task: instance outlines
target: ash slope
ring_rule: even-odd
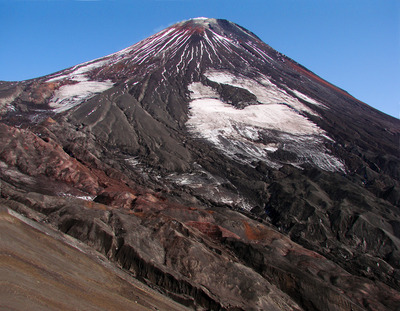
[[[95,252],[82,243],[63,237],[59,233],[32,222],[14,213],[7,212],[4,208],[0,207],[1,248],[3,252],[1,258],[1,273],[2,277],[1,308],[5,310],[79,310],[83,309],[92,310],[188,310],[138,282],[127,274],[105,264],[103,256]],[[77,250],[86,250],[84,255],[82,251]]]
[[[63,231],[85,241],[140,277],[187,302],[212,308],[260,308],[286,305],[290,309],[390,309],[398,305],[400,244],[399,185],[400,172],[398,147],[400,122],[362,103],[262,42],[256,35],[229,21],[199,18],[176,24],[120,52],[44,77],[27,81],[0,84],[1,144],[2,198],[9,206],[27,214],[40,213],[39,219],[49,221]],[[288,262],[287,239],[272,228],[289,235],[291,240],[306,248],[302,263]],[[209,256],[222,267],[223,275],[210,266],[202,272],[198,267],[205,264],[197,256]],[[236,283],[234,269],[263,285],[259,287]],[[281,256],[282,266],[270,267],[268,256]],[[156,242],[144,242],[146,229],[157,233]],[[329,264],[338,276],[326,272]],[[323,258],[317,265],[311,258]],[[280,290],[276,294],[268,282]],[[183,252],[172,251],[179,245]],[[372,295],[373,291],[390,295]],[[251,218],[260,220],[257,227]],[[147,255],[144,247],[154,251]],[[309,267],[304,275],[302,265]]]

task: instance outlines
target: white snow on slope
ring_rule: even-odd
[[[210,98],[219,99],[220,97],[218,93],[210,87],[206,86],[199,82],[194,82],[188,86],[188,89],[191,93],[191,99],[197,99]]]
[[[210,80],[218,83],[227,84],[236,87],[245,89],[256,96],[259,102],[265,104],[284,103],[297,110],[307,112],[313,115],[317,115],[314,111],[303,104],[296,98],[292,97],[273,83],[265,76],[260,75],[260,77],[256,80],[251,79],[243,76],[236,76],[229,72],[212,70],[205,73],[206,77]]]
[[[172,49],[176,53],[179,47],[183,46],[190,36],[185,32],[178,31],[172,27],[162,31],[134,45],[116,53],[91,61],[77,65],[71,68],[52,75],[46,82],[70,81],[75,83],[65,85],[59,88],[50,99],[49,106],[53,108],[56,113],[64,112],[100,93],[112,87],[113,83],[109,80],[103,81],[98,81],[90,80],[89,73],[98,68],[107,67],[124,60],[139,64],[156,55],[165,53],[165,49]]]
[[[49,103],[49,106],[52,107],[54,112],[59,113],[63,112],[70,109],[79,104],[91,98],[97,94],[102,92],[112,87],[113,83],[109,80],[105,81],[84,81],[73,84],[65,85],[55,91]]]
[[[22,91],[19,91],[7,97],[0,98],[0,116],[3,112],[10,111],[15,111],[16,108],[15,107],[12,103],[18,96],[21,92]]]
[[[327,108],[325,105],[317,101],[302,93],[296,90],[290,89],[289,90],[291,91],[299,98],[312,104],[318,106],[322,107]]]
[[[92,81],[87,77],[87,73],[94,69],[101,67],[110,62],[109,60],[95,60],[75,66],[63,74],[57,74],[52,78],[45,82],[55,82],[63,80],[72,81],[72,84],[65,85],[56,90],[50,100],[49,105],[53,110],[54,112],[59,113],[66,111],[102,92],[110,88],[114,85],[110,80],[102,81]]]
[[[229,122],[234,121],[237,123],[245,122],[253,127],[266,128],[298,135],[305,135],[322,134],[322,131],[313,123],[304,117],[298,114],[287,106],[281,104],[253,105],[248,106],[243,109],[237,109],[231,105],[223,103],[221,100],[212,98],[197,98],[190,104],[192,117],[190,122],[198,122],[198,127],[213,131],[222,129]]]
[[[207,75],[217,82],[230,82],[237,87],[249,87],[252,92],[263,104],[247,106],[243,109],[237,109],[230,105],[223,102],[215,90],[198,82],[190,84],[188,88],[191,93],[190,116],[187,125],[192,134],[207,140],[234,160],[251,165],[260,160],[273,168],[279,168],[284,163],[289,163],[295,166],[300,166],[306,163],[310,163],[328,171],[345,171],[345,166],[341,161],[329,153],[323,144],[327,140],[326,133],[315,124],[297,111],[282,103],[282,97],[267,96],[271,93],[262,94],[262,90],[254,87],[255,82],[251,83],[250,79],[243,79],[239,82],[230,80],[232,74],[223,72],[218,75]],[[274,160],[273,153],[279,151],[290,154],[293,159],[285,161]]]
[[[66,73],[61,74],[57,74],[52,78],[46,81],[47,82],[54,82],[66,79],[80,82],[81,81],[88,81],[86,74],[90,71],[103,66],[107,64],[109,62],[106,60],[94,60],[96,61],[92,61],[80,64],[73,67]]]
[[[246,210],[250,210],[253,206],[243,197],[236,191],[236,187],[226,179],[212,175],[212,174],[200,167],[195,170],[191,173],[185,173],[181,174],[173,173],[166,177],[169,180],[182,187],[186,187],[190,188],[193,194],[198,195],[211,201],[221,204],[226,204]],[[231,186],[230,190],[226,188],[227,183]]]

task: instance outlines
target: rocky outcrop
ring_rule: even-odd
[[[142,281],[161,290],[178,301],[192,307],[197,306],[212,310],[251,310],[255,309],[282,310],[313,310],[384,310],[398,306],[400,302],[400,295],[382,283],[352,275],[320,254],[307,250],[264,223],[253,220],[237,212],[216,208],[187,207],[150,194],[139,196],[132,209],[112,208],[99,203],[69,198],[56,198],[21,193],[9,185],[4,184],[1,203],[21,213],[40,211],[40,221],[51,224],[63,232],[84,242],[98,251]]]
[[[397,256],[400,245],[400,237],[397,230],[399,218],[395,208],[387,202],[367,193],[359,186],[349,183],[343,176],[328,177],[325,173],[313,171],[303,172],[300,178],[299,172],[290,169],[284,176],[271,184],[269,190],[272,195],[268,203],[268,213],[274,223],[290,236],[294,240],[337,262],[346,269],[361,276],[374,277],[400,290],[399,278],[400,274],[400,265]],[[333,183],[332,178],[336,179]]]

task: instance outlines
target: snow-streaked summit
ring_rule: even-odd
[[[170,85],[171,81],[180,81],[180,87],[187,95],[187,104],[190,109],[187,121],[181,126],[186,126],[194,136],[205,139],[233,159],[250,165],[255,161],[264,161],[274,168],[288,163],[298,166],[308,163],[329,171],[345,171],[345,166],[340,160],[331,155],[329,150],[324,147],[325,142],[330,141],[329,135],[307,116],[320,117],[316,107],[328,109],[323,103],[291,85],[281,83],[287,74],[280,70],[289,63],[287,59],[264,43],[256,35],[229,20],[200,17],[177,23],[123,50],[101,58],[81,64],[52,75],[47,76],[45,82],[55,85],[55,89],[47,104],[54,113],[63,113],[77,109],[86,102],[117,85],[124,85],[124,92],[138,92],[138,101],[142,101],[146,91],[149,77],[153,79],[152,93],[156,94]],[[290,161],[276,159],[275,152],[283,152],[297,155]],[[216,95],[212,98],[201,96],[202,92],[210,92]],[[92,118],[96,113],[97,107],[92,107],[88,116]],[[237,93],[243,94],[244,98],[235,98]]]
[[[262,161],[275,168],[288,164],[300,167],[304,165],[314,165],[326,171],[346,172],[344,161],[333,155],[327,146],[332,146],[335,140],[331,133],[321,127],[324,113],[335,107],[328,105],[323,94],[328,88],[330,98],[337,102],[344,93],[336,93],[337,89],[285,56],[274,50],[250,31],[228,20],[203,17],[198,17],[177,23],[133,45],[113,54],[81,64],[43,78],[44,85],[51,85],[53,90],[46,103],[53,113],[72,113],[104,93],[122,92],[134,95],[137,101],[146,106],[164,106],[158,118],[168,116],[170,124],[178,123],[180,127],[185,127],[195,137],[204,139],[232,159],[249,165]],[[167,100],[171,90],[180,95],[179,104]],[[84,117],[93,119],[100,107],[92,106]],[[11,110],[15,108],[8,104]],[[279,154],[285,154],[283,159]],[[156,102],[161,99],[161,104]]]

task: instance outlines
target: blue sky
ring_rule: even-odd
[[[248,0],[244,1],[226,0],[149,0],[145,1],[125,0],[0,0],[0,80],[22,80],[49,74],[62,69],[121,50],[178,21],[201,16],[228,19],[252,31],[272,47],[303,65],[326,80],[349,92],[353,96],[382,111],[399,118],[400,114],[400,0]]]

